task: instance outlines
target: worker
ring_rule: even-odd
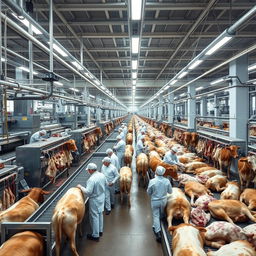
[[[151,205],[153,221],[153,232],[155,233],[156,239],[157,242],[161,242],[161,235],[160,218],[163,217],[164,210],[167,203],[167,193],[172,193],[172,187],[170,182],[167,178],[163,177],[163,176],[165,172],[165,168],[159,165],[156,169],[156,173],[155,178],[151,179],[148,186],[147,191],[148,194],[151,198]]]
[[[87,234],[87,239],[99,242],[99,237],[103,235],[103,216],[105,196],[105,192],[107,183],[106,177],[101,173],[97,171],[97,165],[93,163],[89,163],[87,166],[86,171],[88,171],[90,175],[90,177],[87,182],[86,187],[81,186],[83,185],[78,184],[77,187],[79,187],[88,198],[89,196],[89,213],[90,221],[92,232],[91,234]]]
[[[121,139],[125,141],[125,136],[122,128],[119,128],[118,130],[119,134],[121,137]]]
[[[136,146],[136,156],[137,156],[141,153],[147,153],[147,148],[144,144],[145,140],[145,136],[143,135],[142,135]]]
[[[109,215],[111,211],[112,208],[113,210],[115,203],[115,185],[118,180],[120,176],[118,172],[116,167],[112,164],[111,165],[111,160],[109,157],[105,157],[102,161],[103,164],[102,167],[101,171],[105,176],[107,180],[107,183],[105,195],[105,201],[106,215]]]
[[[30,143],[34,143],[40,141],[45,141],[46,139],[42,137],[45,136],[47,132],[45,131],[47,130],[41,130],[39,131],[34,133],[30,138]]]
[[[145,136],[145,131],[141,129],[137,137],[137,143],[141,138],[143,136]]]
[[[123,129],[124,137],[125,139],[126,137],[128,130],[126,125],[124,124],[122,124],[121,128]]]
[[[119,162],[120,169],[123,165],[124,157],[126,144],[125,142],[119,134],[116,138],[117,139],[117,143],[113,148],[116,152]]]
[[[163,161],[169,164],[176,165],[182,170],[186,167],[184,167],[184,164],[180,163],[180,162],[176,154],[178,150],[176,147],[172,147],[167,153],[166,151],[165,157],[164,155]]]

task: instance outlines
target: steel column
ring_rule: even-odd
[[[194,97],[196,92],[195,89],[195,85],[189,85],[188,88],[188,95],[189,95],[187,103],[188,105],[188,116],[187,114],[188,122],[188,128],[193,129],[195,129],[195,123],[196,109],[196,102],[195,97]]]

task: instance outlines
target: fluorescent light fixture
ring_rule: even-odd
[[[18,68],[26,72],[30,72],[29,68],[27,68],[22,66]],[[34,71],[33,70],[33,74],[36,75],[39,73]]]
[[[187,72],[183,72],[177,77],[180,79],[187,75],[189,73]]]
[[[132,53],[134,54],[138,54],[139,48],[139,37],[132,37]]]
[[[142,8],[142,0],[131,0],[131,16],[132,20],[141,20]]]
[[[65,53],[57,44],[53,43],[53,49],[58,52],[58,53],[64,57],[67,57],[69,55]],[[47,43],[50,44],[50,42]]]
[[[83,73],[89,78],[91,79],[95,79],[93,78],[95,77],[88,72]]]
[[[29,24],[30,24],[28,20],[25,18],[24,17],[21,19],[18,17],[17,17],[15,13],[12,13],[12,15],[16,18],[28,28],[29,28]],[[37,28],[33,25],[31,26],[33,33],[38,34],[42,34],[42,32]]]
[[[136,80],[133,80],[132,83],[135,87],[136,84]]]
[[[208,94],[208,96],[213,96],[214,94],[215,93],[212,93]]]
[[[230,40],[233,38],[229,36],[226,36],[223,38],[210,49],[204,54],[206,55],[210,55],[212,54],[224,45]]]
[[[83,70],[83,68],[78,62],[74,61],[70,62],[79,70]]]
[[[174,97],[174,101],[175,100],[179,97]]]
[[[170,88],[170,85],[169,85],[165,87],[164,90],[166,90]]]
[[[185,93],[183,93],[179,95],[182,97],[185,96]]]
[[[93,95],[91,95],[89,94],[90,99],[91,98],[94,98],[95,100],[95,96]]]
[[[177,81],[178,80],[173,80],[170,84],[170,85],[174,85]]]
[[[136,79],[137,77],[137,72],[132,72],[132,79]]]
[[[2,57],[1,60],[3,62],[7,61],[6,60],[6,59]]]
[[[202,60],[196,60],[195,62],[191,64],[191,65],[188,69],[192,70],[193,69],[199,65],[204,61]]]
[[[54,81],[54,84],[59,86],[63,86],[63,83],[56,81]]]
[[[131,88],[133,89],[134,92],[136,89],[136,87]]]
[[[196,87],[195,91],[198,91],[203,89],[205,87],[202,86],[197,88]]]
[[[227,90],[224,90],[224,92],[229,92],[229,89],[225,89]]]
[[[94,81],[96,85],[100,85],[101,84],[98,80],[94,80]]]
[[[79,90],[75,88],[68,88],[71,90],[75,92],[79,92]]]
[[[254,65],[249,66],[248,71],[250,71],[256,69],[256,64],[252,64]]]
[[[132,69],[137,69],[138,65],[138,61],[136,60],[132,60]]]
[[[214,85],[220,83],[224,81],[224,78],[219,78],[221,79],[218,79],[210,83],[212,85]]]

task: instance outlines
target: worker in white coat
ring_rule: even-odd
[[[140,131],[137,137],[137,142],[140,140],[142,136],[145,136],[145,131],[144,130],[140,130]]]
[[[77,185],[85,194],[89,199],[89,214],[92,233],[87,235],[87,239],[95,241],[99,241],[99,236],[102,236],[103,232],[103,216],[105,196],[105,193],[107,182],[105,175],[97,171],[97,165],[93,163],[89,163],[86,169],[89,173],[91,175],[87,182],[86,188],[80,185],[81,184]]]
[[[144,144],[145,140],[145,136],[143,135],[142,135],[136,146],[136,156],[137,156],[141,153],[147,153],[147,148]]]
[[[178,150],[176,147],[172,147],[170,151],[169,149],[168,153],[167,151],[163,159],[163,161],[169,164],[176,165],[182,169],[185,169],[184,164],[180,163],[180,162],[176,154],[177,154]]]
[[[128,130],[126,125],[124,124],[122,124],[121,128],[123,129],[124,137],[125,139],[126,137]]]
[[[105,201],[106,215],[109,215],[110,213],[112,208],[114,208],[115,202],[115,185],[118,180],[120,176],[118,172],[116,167],[112,164],[111,165],[111,160],[109,157],[105,157],[102,161],[103,164],[102,167],[101,171],[105,176],[107,180],[107,183],[105,195]]]
[[[125,136],[122,128],[120,128],[118,129],[119,135],[120,137],[121,135],[121,139],[125,141]]]
[[[36,132],[32,135],[30,139],[30,143],[34,143],[40,141],[45,141],[46,139],[42,137],[45,136],[47,132],[45,131],[47,130],[41,130],[37,132]]]
[[[117,139],[117,143],[113,148],[116,152],[117,158],[118,156],[119,164],[120,168],[122,168],[124,160],[124,157],[126,144],[125,142],[119,134],[116,138]]]
[[[151,196],[151,205],[153,221],[153,230],[156,236],[156,240],[157,242],[161,242],[161,234],[160,219],[162,216],[164,212],[165,207],[167,203],[167,193],[172,193],[172,187],[170,182],[167,178],[163,177],[163,176],[165,172],[165,168],[159,165],[156,169],[156,173],[155,178],[151,179],[148,186],[147,191],[148,195]]]

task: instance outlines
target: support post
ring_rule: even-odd
[[[187,103],[188,107],[187,106],[188,112],[188,116],[187,114],[188,122],[188,128],[195,130],[195,123],[196,109],[196,101],[194,97],[196,92],[195,89],[195,85],[193,84],[189,85],[188,86],[188,99]]]

